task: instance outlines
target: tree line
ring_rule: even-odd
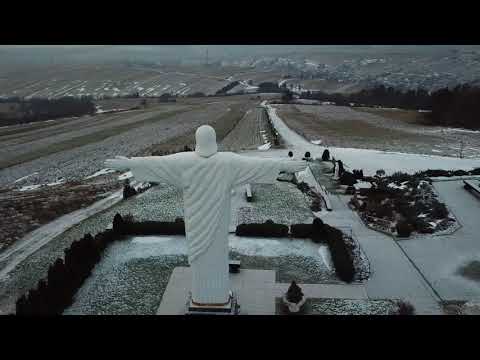
[[[390,87],[386,87],[382,85],[350,94],[341,94],[339,93],[329,94],[319,91],[311,91],[303,92],[300,97],[306,99],[334,102],[336,105],[349,106],[377,106],[406,109],[409,110],[429,110],[430,112],[426,114],[426,120],[433,125],[461,127],[471,129],[476,129],[480,128],[480,88],[464,84],[465,85],[459,85],[451,89],[445,88],[430,92],[424,89],[420,89],[404,91]]]
[[[33,98],[28,100],[16,98],[7,99],[2,101],[10,103],[15,106],[15,113],[7,118],[8,117],[0,115],[0,119],[12,123],[20,123],[40,121],[64,117],[70,117],[87,115],[91,115],[95,113],[96,109],[95,105],[91,97],[64,97],[56,99]]]

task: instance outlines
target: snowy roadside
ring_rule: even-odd
[[[410,173],[430,169],[461,170],[470,170],[473,168],[480,167],[480,159],[464,159],[431,155],[426,155],[384,151],[367,149],[349,148],[329,147],[330,155],[337,159],[341,159],[347,169],[363,169],[365,175],[374,175],[377,169],[383,169],[387,175],[400,171]],[[278,115],[275,107],[264,101],[261,105],[265,107],[276,129],[289,147],[294,149],[298,152],[302,153],[309,151],[313,158],[320,158],[323,152],[326,147],[319,145],[313,144],[309,141],[288,127],[285,123]]]

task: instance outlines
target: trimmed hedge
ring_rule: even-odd
[[[290,232],[292,237],[297,238],[312,238],[314,229],[313,224],[294,224],[290,226]]]
[[[154,221],[136,222],[128,222],[123,219],[121,215],[117,213],[114,218],[113,223],[113,229],[116,234],[123,235],[185,235],[185,226],[183,218],[178,218],[173,222],[158,222]]]
[[[28,315],[40,315],[45,316],[58,315],[62,314],[65,309],[72,304],[74,296],[77,291],[88,277],[94,267],[100,260],[103,250],[107,247],[109,243],[117,239],[118,235],[112,230],[106,230],[93,237],[89,234],[85,234],[83,238],[72,243],[70,247],[64,251],[65,255],[65,260],[58,258],[53,265],[49,266],[47,279],[41,279],[38,283],[36,288],[29,290],[27,294],[22,295],[16,302],[16,314],[21,316]]]
[[[289,227],[285,225],[281,224],[275,224],[272,220],[268,220],[262,224],[241,224],[236,227],[236,232],[235,232],[237,236],[264,237],[288,237],[289,231]]]

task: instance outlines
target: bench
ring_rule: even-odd
[[[247,184],[246,187],[246,194],[247,202],[252,202],[253,198],[250,184]]]
[[[229,272],[232,273],[238,273],[240,270],[240,260],[230,260],[229,263]]]
[[[479,184],[471,180],[463,180],[464,184],[464,188],[468,190],[478,196],[480,196],[480,188]]]

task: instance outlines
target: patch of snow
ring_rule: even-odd
[[[327,268],[331,271],[334,269],[333,263],[330,252],[326,246],[320,246],[318,250],[318,252]]]
[[[399,189],[403,190],[407,188],[406,185],[397,185],[393,182],[392,182],[387,185],[390,188],[395,189]]]
[[[307,257],[319,258],[320,248],[324,248],[322,251],[328,262],[328,256],[324,253],[329,251],[326,245],[317,245],[307,240],[296,239],[294,242],[287,238],[274,239],[243,237],[238,237],[234,235],[229,235],[229,245],[230,249],[244,255],[251,256],[276,257],[281,256],[297,255]],[[185,237],[181,236],[137,236],[132,238],[132,242],[141,246],[136,247],[134,257],[146,257],[151,256],[152,251],[152,247],[155,247],[155,255],[182,255],[187,254],[187,243]],[[131,252],[127,258],[132,259]]]
[[[311,140],[311,143],[317,145],[318,145],[322,144],[322,140]]]
[[[114,172],[116,171],[112,169],[109,169],[105,168],[98,171],[93,174],[86,177],[84,178],[87,179],[88,179],[103,175]]]
[[[271,148],[271,144],[272,143],[269,142],[265,143],[265,144],[258,147],[257,149],[262,151],[269,150]]]
[[[34,173],[28,175],[20,178],[14,181],[13,183],[17,183],[30,177],[34,175],[38,174],[38,172],[34,172]]]
[[[125,180],[130,178],[134,176],[133,175],[131,171],[129,171],[127,172],[122,174],[118,176],[118,180]]]
[[[359,182],[353,185],[355,189],[370,189],[372,186],[373,185],[369,182]]]
[[[41,184],[36,184],[38,185],[33,185],[25,186],[19,189],[18,191],[30,191],[35,190],[45,185]]]
[[[54,186],[62,184],[66,182],[66,180],[62,178],[58,179],[56,182],[48,183],[45,185],[47,186]]]

